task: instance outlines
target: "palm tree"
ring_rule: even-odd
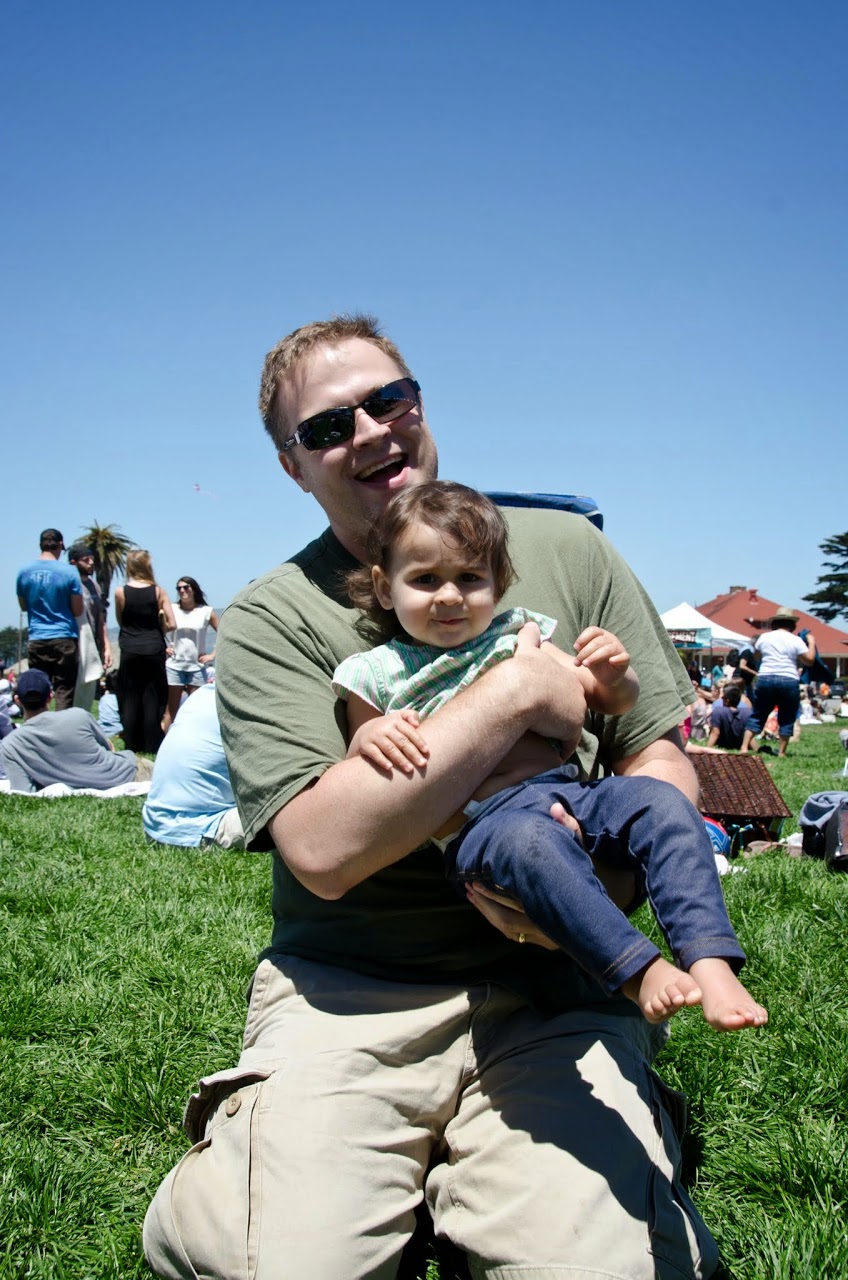
[[[104,606],[108,609],[110,588],[113,575],[123,576],[127,555],[137,544],[121,533],[119,527],[113,524],[102,526],[95,522],[82,531],[79,541],[92,549],[94,556],[94,574],[103,597]]]

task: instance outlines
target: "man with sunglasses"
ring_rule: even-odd
[[[471,908],[446,883],[430,834],[498,774],[497,788],[551,768],[549,737],[574,745],[585,776],[600,768],[665,778],[695,797],[697,785],[676,733],[690,685],[644,592],[606,540],[581,516],[522,508],[506,512],[520,585],[503,606],[519,603],[558,618],[557,639],[566,646],[591,622],[619,634],[643,683],[639,705],[625,716],[588,723],[580,687],[525,629],[514,657],[498,665],[426,722],[429,764],[413,775],[381,773],[359,757],[347,760],[344,727],[329,681],[336,665],[365,644],[340,583],[345,570],[363,558],[368,524],[395,491],[436,475],[437,459],[419,387],[395,345],[366,317],[345,317],[295,330],[267,356],[259,405],[287,475],[320,503],[330,522],[325,533],[278,569],[248,586],[221,618],[218,706],[234,789],[250,847],[274,846],[273,936],[254,977],[239,1067],[206,1078],[188,1108],[186,1126],[196,1145],[160,1188],[145,1221],[145,1250],[161,1277],[309,1276],[313,1280],[394,1276],[420,1200],[425,1199],[437,1230],[467,1253],[476,1277],[707,1277],[716,1267],[715,1245],[681,1185],[676,1104],[648,1066],[657,1038],[629,1001],[608,999],[531,925],[518,905],[475,888]]]

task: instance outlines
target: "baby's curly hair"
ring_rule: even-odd
[[[516,577],[508,546],[508,530],[502,514],[492,501],[479,491],[455,482],[433,480],[406,488],[393,498],[371,527],[366,544],[366,562],[349,572],[345,578],[345,585],[352,604],[359,609],[370,624],[369,632],[377,638],[385,640],[401,633],[402,629],[393,610],[384,609],[377,600],[372,577],[372,567],[378,565],[387,575],[390,571],[392,551],[406,532],[417,523],[424,523],[463,547],[480,560],[491,566],[497,600],[501,599]]]

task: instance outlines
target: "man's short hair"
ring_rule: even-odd
[[[723,690],[723,701],[725,705],[734,708],[739,706],[741,698],[741,692],[737,685],[731,683]]]
[[[74,563],[79,560],[88,556],[93,556],[93,549],[85,544],[75,543],[67,552],[67,557],[69,562]]]
[[[60,546],[64,545],[62,533],[57,528],[47,528],[41,532],[39,542],[41,551],[56,551]]]
[[[259,398],[259,408],[265,428],[279,451],[296,424],[289,424],[284,421],[277,402],[277,395],[281,381],[309,354],[320,346],[335,346],[350,339],[357,338],[371,342],[396,363],[402,375],[412,377],[412,372],[394,342],[383,334],[375,317],[364,313],[333,316],[328,320],[313,322],[295,330],[282,339],[266,356],[261,379]]]
[[[52,695],[52,686],[48,675],[40,669],[30,668],[20,675],[17,682],[16,694],[24,708],[28,710],[37,710],[48,703]]]

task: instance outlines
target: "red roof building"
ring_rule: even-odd
[[[731,586],[728,592],[696,606],[698,611],[717,623],[735,632],[755,636],[768,628],[770,620],[781,604],[766,598],[755,589],[742,586]],[[819,654],[841,677],[848,673],[848,633],[829,625],[799,608],[793,608],[800,618],[796,631],[806,628],[813,632]]]

